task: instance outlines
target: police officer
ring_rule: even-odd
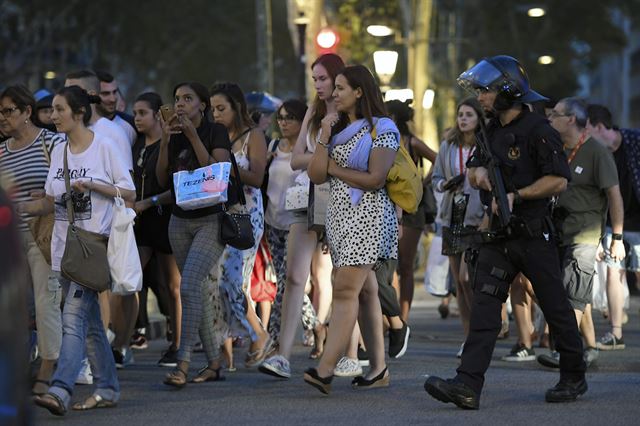
[[[570,172],[560,137],[543,116],[529,111],[526,104],[546,99],[529,88],[528,78],[522,66],[514,58],[507,56],[495,56],[481,61],[459,77],[458,82],[463,88],[474,91],[491,120],[486,128],[487,145],[503,176],[506,196],[511,214],[510,221],[504,226],[497,216],[497,203],[491,192],[492,186],[488,171],[488,157],[478,151],[468,163],[470,183],[481,190],[483,201],[490,213],[490,235],[495,237],[480,246],[473,280],[474,292],[470,328],[456,377],[446,380],[430,375],[425,384],[425,390],[433,397],[444,402],[452,402],[461,408],[478,409],[480,395],[484,382],[484,375],[489,365],[501,324],[501,306],[507,300],[510,283],[520,271],[530,280],[560,353],[560,381],[544,395],[547,402],[561,402],[572,401],[587,391],[582,343],[573,312],[563,285],[561,271],[548,208],[550,197],[563,191],[566,187]]]

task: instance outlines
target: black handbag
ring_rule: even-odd
[[[244,195],[243,186],[240,176],[239,170],[233,152],[230,152],[230,159],[234,172],[236,185],[228,191],[235,190],[243,212],[231,212],[227,211],[228,204],[223,205],[223,211],[220,218],[220,241],[225,244],[240,250],[245,250],[254,247],[255,242],[250,214],[246,212],[246,200]]]

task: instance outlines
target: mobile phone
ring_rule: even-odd
[[[454,188],[458,186],[463,182],[465,178],[465,174],[461,174],[454,177],[447,182],[443,187],[444,190],[447,191]]]
[[[164,121],[167,122],[174,116],[175,112],[172,104],[165,104],[160,107],[160,112]]]

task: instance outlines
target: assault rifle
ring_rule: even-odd
[[[491,191],[492,197],[496,202],[498,210],[498,218],[500,227],[500,231],[510,233],[511,214],[503,177],[500,168],[499,160],[492,154],[489,145],[484,121],[480,118],[480,132],[476,134],[477,148],[481,156],[485,161],[485,166],[488,171],[488,176],[492,187]],[[490,220],[494,220],[495,215],[492,215]]]

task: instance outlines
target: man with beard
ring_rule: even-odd
[[[101,103],[97,107],[101,115],[119,125],[126,133],[131,146],[136,142],[137,136],[133,119],[130,115],[116,110],[116,106],[118,101],[119,91],[118,83],[112,75],[103,71],[95,71],[100,83],[100,88],[99,95],[101,99]]]

